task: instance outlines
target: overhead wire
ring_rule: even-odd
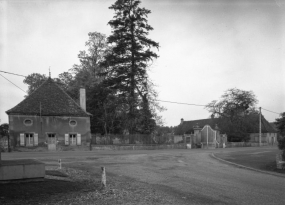
[[[13,73],[0,70],[0,72],[1,72],[14,75],[24,77],[28,77],[23,75]]]
[[[176,102],[171,101],[159,100],[154,100],[157,101],[164,102],[176,104],[190,105],[197,106],[205,106],[207,105],[193,104],[188,103]]]
[[[274,113],[279,115],[281,113],[279,113],[272,111],[266,109],[261,107],[261,109],[269,112]]]
[[[185,103],[181,102],[177,102],[162,100],[154,100],[156,101],[169,103],[176,104],[188,105],[195,106],[207,106],[205,105],[197,104]],[[1,72],[14,75],[24,77],[28,77],[26,76],[14,73],[4,71],[0,70],[0,72]],[[26,93],[27,92],[23,90],[15,84],[6,78],[2,75],[0,73],[0,75],[15,86],[21,90]],[[279,113],[272,111],[269,110],[261,107],[261,109],[262,109],[269,112],[274,113],[279,115],[281,113]]]
[[[22,89],[18,86],[5,77],[1,74],[0,74],[2,77],[11,83],[19,89],[26,93],[28,93]]]

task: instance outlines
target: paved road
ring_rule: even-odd
[[[231,148],[233,149],[213,150],[164,150],[152,151],[148,150],[132,151],[68,152],[28,153],[3,153],[2,159],[35,158],[49,163],[53,163],[59,158],[63,159],[63,163],[71,163],[74,161],[79,161],[86,163],[95,168],[101,166],[105,166],[108,172],[127,179],[133,179],[145,182],[158,189],[165,191],[170,195],[184,199],[185,204],[263,204],[285,204],[285,178],[261,173],[239,168],[217,161],[208,155],[213,152],[228,152],[240,150],[248,150],[250,149],[262,152],[268,150],[268,148]]]

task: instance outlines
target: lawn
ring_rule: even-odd
[[[224,153],[216,153],[215,156],[222,159],[238,164],[261,170],[273,172],[281,173],[285,174],[285,170],[281,170],[276,168],[276,154],[281,153],[279,152],[281,151],[276,148],[270,147],[266,148],[259,148],[246,150],[246,149],[241,150],[232,152]]]

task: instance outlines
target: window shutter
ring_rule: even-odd
[[[25,146],[25,140],[24,133],[20,133],[20,146]]]
[[[34,145],[37,146],[38,144],[38,133],[34,133]]]
[[[65,145],[69,145],[69,134],[65,134]]]
[[[77,145],[81,145],[81,134],[77,134]]]

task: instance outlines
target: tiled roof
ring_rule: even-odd
[[[215,118],[211,118],[207,119],[203,119],[190,121],[183,121],[183,123],[178,126],[182,126],[182,129],[184,133],[189,131],[193,129],[193,126],[195,126],[198,124],[200,128],[202,128],[206,125],[210,125],[212,129],[215,129],[215,126],[218,125],[218,127],[222,127],[222,125],[220,125],[219,119]],[[250,133],[258,133],[259,131],[259,115],[257,114],[253,114],[251,117],[251,126],[248,131]],[[267,120],[262,115],[262,132],[265,133],[276,133],[277,131],[277,130],[273,128]]]
[[[89,116],[68,94],[64,91],[49,77],[40,87],[28,96],[21,102],[13,108],[5,112],[9,115],[11,114],[32,115],[53,116],[76,116],[85,117]]]
[[[212,129],[214,129],[217,123],[218,119],[214,118],[210,118],[208,119],[204,119],[188,121],[183,121],[182,125],[181,123],[182,129],[185,133],[186,132],[193,129],[193,127],[198,125],[201,129],[202,128],[206,125],[210,125]]]

